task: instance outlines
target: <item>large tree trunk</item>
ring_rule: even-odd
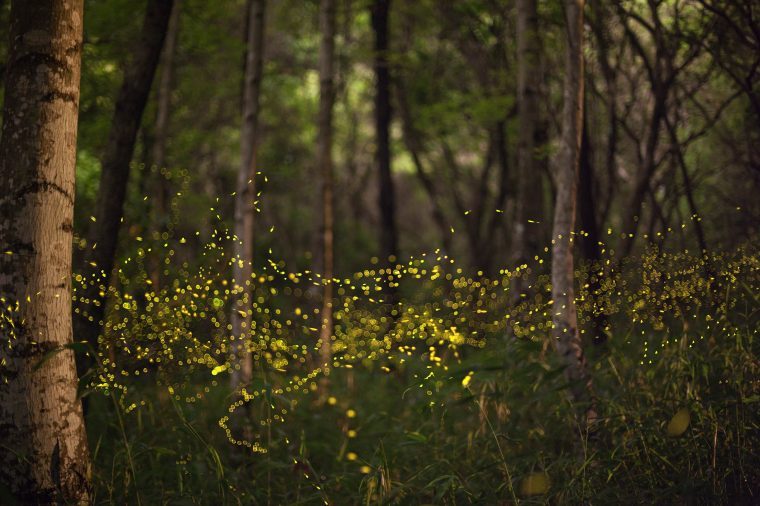
[[[235,262],[233,271],[235,292],[237,296],[231,315],[233,338],[232,350],[239,362],[233,371],[231,380],[233,387],[247,383],[251,380],[253,372],[252,355],[245,349],[246,335],[251,331],[252,317],[252,269],[254,254],[254,234],[256,189],[255,180],[256,176],[259,133],[260,92],[263,66],[265,12],[266,0],[250,0],[247,6],[247,21],[245,71],[244,76],[242,128],[241,137],[241,164],[238,174],[234,221],[234,232],[236,237],[234,246]]]
[[[562,127],[559,151],[555,159],[554,172],[556,195],[553,230],[552,259],[553,334],[556,348],[565,367],[565,372],[570,384],[570,391],[573,401],[586,408],[585,418],[587,422],[595,416],[591,402],[591,380],[586,369],[586,363],[578,330],[574,291],[573,235],[575,226],[578,172],[583,116],[584,63],[582,49],[584,0],[565,0],[566,34],[566,45]]]
[[[142,117],[158,63],[172,10],[173,0],[148,0],[140,40],[135,49],[134,59],[127,65],[122,85],[117,98],[107,143],[103,156],[99,190],[94,216],[95,220],[90,230],[86,258],[86,289],[79,299],[89,303],[88,314],[80,313],[75,319],[75,335],[78,340],[85,340],[95,347],[104,316],[109,280],[115,259],[118,237],[134,148]],[[83,368],[91,364],[83,363]]]
[[[539,252],[543,246],[540,231],[543,226],[543,190],[541,173],[536,153],[545,136],[541,131],[541,124],[538,120],[538,104],[540,80],[540,53],[538,33],[536,0],[518,0],[516,5],[517,13],[517,95],[519,124],[517,154],[517,193],[518,197],[516,218],[514,223],[513,240],[514,260],[518,265],[526,262]],[[537,223],[529,225],[529,220]]]
[[[0,298],[3,311],[10,310],[0,320],[0,481],[22,504],[88,503],[90,499],[90,463],[81,403],[77,396],[77,378],[73,351],[66,347],[72,344],[71,303],[72,224],[74,203],[76,148],[83,19],[83,0],[14,0],[11,15],[11,44],[6,77],[2,137],[0,144]]]
[[[320,97],[318,117],[317,164],[322,177],[323,223],[322,237],[323,257],[323,302],[321,315],[322,323],[320,334],[321,348],[321,362],[328,374],[332,362],[331,343],[333,332],[333,288],[334,266],[334,211],[332,143],[333,139],[333,110],[335,98],[334,74],[336,17],[334,0],[322,0],[320,4],[320,14],[319,21],[321,36],[321,42],[319,60],[320,88]]]
[[[151,225],[153,233],[162,234],[167,231],[170,218],[170,197],[169,174],[167,167],[167,150],[169,135],[169,121],[172,102],[171,97],[174,84],[174,62],[178,43],[181,0],[174,0],[174,5],[167,30],[166,38],[160,63],[161,69],[157,93],[157,108],[151,155],[151,163],[154,167],[151,190],[153,203],[151,209]],[[160,288],[162,261],[159,254],[152,254],[150,261],[150,276],[155,291]]]
[[[371,9],[371,19],[374,36],[374,67],[376,83],[375,105],[376,157],[379,173],[380,246],[380,256],[381,264],[386,265],[395,264],[395,259],[398,255],[398,236],[395,213],[395,192],[391,169],[390,134],[390,125],[392,111],[390,97],[390,79],[388,55],[389,47],[389,20],[390,0],[374,0]]]

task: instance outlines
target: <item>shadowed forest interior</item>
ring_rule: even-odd
[[[0,504],[760,504],[760,197],[760,4],[744,0],[0,0],[0,82],[3,90],[0,153]]]

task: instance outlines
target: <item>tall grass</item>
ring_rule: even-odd
[[[95,376],[87,423],[93,449],[97,503],[190,504],[610,504],[756,504],[760,499],[760,363],[758,356],[760,261],[750,250],[703,258],[652,250],[620,267],[606,261],[578,271],[578,302],[599,420],[587,430],[576,418],[577,410],[567,399],[567,382],[551,345],[546,279],[524,268],[489,280],[460,276],[451,265],[428,266],[411,263],[399,272],[404,303],[395,317],[386,317],[386,307],[366,301],[376,293],[374,275],[360,275],[342,286],[348,299],[336,312],[336,356],[327,403],[317,396],[313,343],[308,346],[310,318],[292,322],[311,311],[308,298],[287,291],[287,273],[279,285],[262,274],[257,328],[248,343],[262,365],[245,394],[229,389],[223,347],[227,296],[215,279],[175,282],[173,296],[150,294],[142,307],[127,293],[116,294],[101,352],[105,362]],[[535,279],[530,290],[517,304],[508,289],[515,274]],[[591,327],[602,320],[610,337],[602,347],[591,344]],[[355,291],[371,294],[351,299]],[[243,445],[243,434],[254,438]]]

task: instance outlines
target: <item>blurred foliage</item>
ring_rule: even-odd
[[[540,275],[519,304],[512,304],[511,278],[530,275],[536,265],[509,270],[492,279],[467,277],[448,257],[419,257],[388,272],[370,268],[338,281],[334,362],[330,374],[329,394],[319,393],[318,341],[319,301],[308,288],[322,282],[312,272],[289,272],[274,259],[253,274],[255,300],[250,305],[255,326],[242,337],[258,363],[253,383],[231,392],[228,375],[235,362],[229,351],[228,311],[237,301],[225,277],[224,233],[203,248],[206,268],[176,262],[185,243],[180,238],[165,252],[168,277],[164,289],[154,291],[143,269],[144,252],[129,261],[137,269],[110,290],[113,302],[100,346],[98,370],[81,384],[92,405],[89,429],[94,440],[98,499],[111,502],[133,502],[137,496],[163,502],[386,503],[421,504],[500,503],[514,496],[524,503],[606,501],[689,503],[738,502],[757,492],[758,377],[757,342],[760,314],[760,259],[748,249],[705,257],[659,251],[656,247],[618,268],[608,258],[577,270],[579,316],[583,330],[604,314],[610,338],[602,348],[588,348],[599,418],[589,434],[581,430],[566,393],[567,383],[551,343],[548,280]],[[396,311],[382,301],[381,285],[398,282],[403,298]],[[86,301],[78,301],[77,310],[86,310]]]
[[[317,364],[322,280],[319,275],[320,179],[314,163],[318,93],[318,1],[268,1],[260,149],[252,300],[237,300],[231,277],[233,193],[239,164],[245,0],[182,0],[165,168],[151,160],[157,106],[155,92],[145,112],[134,156],[115,275],[109,284],[79,275],[99,183],[100,163],[124,66],[138,37],[145,0],[86,0],[77,166],[75,311],[87,313],[92,301],[77,298],[86,283],[96,283],[109,296],[96,367],[80,380],[89,405],[87,423],[94,463],[96,504],[484,504],[527,503],[739,504],[756,502],[760,491],[760,366],[757,335],[760,303],[758,119],[731,74],[741,77],[757,97],[758,77],[752,43],[730,30],[749,21],[730,9],[726,20],[708,16],[697,0],[588,2],[586,105],[602,261],[578,264],[576,301],[600,418],[589,434],[580,428],[551,339],[549,257],[539,255],[527,266],[508,265],[516,204],[516,25],[513,0],[423,0],[392,3],[390,64],[394,82],[392,145],[402,256],[388,273],[376,257],[378,232],[371,31],[368,0],[339,0],[335,121],[336,254],[334,362],[328,375]],[[621,219],[642,166],[643,140],[651,129],[652,86],[621,20],[630,20],[646,54],[679,57],[698,49],[675,79],[666,104],[679,143],[660,132],[654,173],[640,218],[640,240],[632,258],[616,258]],[[553,192],[547,159],[554,152],[562,103],[563,12],[559,2],[539,2],[540,63],[539,117],[546,134],[537,147],[547,203]],[[438,229],[430,214],[434,205],[420,181],[400,123],[399,83],[403,85],[423,167],[432,180],[448,229]],[[234,391],[229,386],[232,338],[241,339],[257,360],[254,382]],[[151,182],[165,179],[172,197],[165,229],[152,222]],[[251,312],[254,324],[241,336],[230,336],[231,311]],[[492,264],[479,273],[476,228],[493,251]],[[693,215],[675,154],[682,154],[698,214]],[[0,327],[12,346],[11,308],[0,300]],[[8,2],[0,2],[0,39],[8,41]],[[695,223],[702,224],[710,251],[699,254]],[[399,306],[385,301],[388,284],[398,285]],[[474,216],[493,212],[495,226],[487,230]],[[530,232],[547,237],[549,223],[531,223]],[[493,155],[499,142],[507,155],[498,169]],[[599,331],[609,338],[603,347],[590,344]],[[496,209],[503,181],[506,205]],[[656,19],[663,29],[655,34],[647,29]],[[6,42],[0,44],[0,63],[8,55]],[[513,292],[518,276],[526,293]],[[328,377],[329,391],[318,387]]]

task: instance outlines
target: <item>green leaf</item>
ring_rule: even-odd
[[[71,350],[77,353],[85,353],[89,351],[90,347],[88,343],[82,341],[80,342],[74,342],[53,349],[47,352],[34,366],[32,370],[35,371],[39,370],[44,364],[60,352],[66,350]]]

